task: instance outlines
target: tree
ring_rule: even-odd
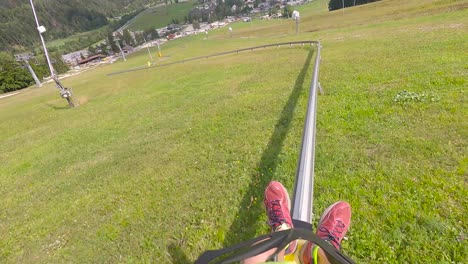
[[[55,70],[58,74],[62,74],[67,72],[69,69],[68,65],[63,61],[61,54],[57,52],[58,53],[52,53],[51,56],[50,56],[53,63],[53,66]]]
[[[194,10],[191,10],[188,15],[188,22],[191,23],[192,23],[193,19],[192,12]]]
[[[124,43],[123,40],[123,35],[119,32],[115,35],[117,35],[118,41],[118,42],[120,45],[122,47]]]
[[[108,23],[106,14],[111,8],[103,6],[98,12],[94,5],[81,3],[90,1],[76,1],[48,0],[46,1],[36,1],[36,9],[40,21],[48,30],[45,35],[48,40],[63,38],[69,35],[79,32],[83,32],[102,27]],[[31,17],[31,8],[29,4],[25,4],[25,1],[0,0],[0,50],[16,50],[15,46],[30,47],[39,43],[39,41],[36,29],[32,26],[34,23]],[[112,2],[109,0],[101,0],[98,2]],[[89,43],[82,48],[90,45]]]
[[[142,34],[140,33],[135,33],[135,36],[136,42],[139,46],[140,45],[143,43],[144,43],[144,38]]]
[[[33,79],[29,72],[26,69],[22,68],[20,64],[13,59],[11,55],[5,52],[0,52],[0,93],[10,92],[21,89],[27,87],[33,83]]]
[[[262,1],[260,0],[255,0],[254,4],[254,8],[257,8],[258,6]]]
[[[277,7],[272,7],[274,8],[270,9],[269,13],[270,17],[271,15],[275,15],[276,16],[279,10]]]
[[[292,12],[294,11],[292,7],[293,6],[291,6],[287,4],[283,9],[283,17],[287,17],[288,18],[292,16]]]
[[[101,51],[101,53],[107,55],[109,54],[108,47],[106,44],[102,44],[100,47]]]
[[[330,0],[328,6],[330,11],[331,11],[344,8],[343,7],[343,2],[345,8],[348,7],[365,4],[373,2],[379,1],[381,0]]]
[[[160,37],[158,32],[155,28],[152,33],[153,39],[157,39],[160,38]]]
[[[153,28],[149,29],[148,29],[143,32],[143,36],[147,39],[145,40],[151,40],[159,38],[159,35],[157,30]]]
[[[194,20],[193,23],[193,28],[196,29],[200,29],[200,23],[198,21]]]
[[[112,51],[114,52],[118,52],[119,50],[114,40],[114,38],[112,32],[109,32],[107,38],[108,43],[111,48]]]
[[[250,6],[246,5],[245,5],[242,10],[241,13],[248,14],[253,10]]]
[[[208,20],[207,22],[211,24],[211,23],[215,22],[215,19],[213,14],[209,13]]]
[[[130,33],[131,32],[127,29],[126,28],[123,32],[123,41],[124,41],[126,45],[134,46],[135,44],[134,45],[134,40]]]
[[[96,52],[96,48],[92,46],[89,46],[88,49],[89,55],[94,55]]]
[[[32,64],[30,60],[30,65],[33,69],[37,76],[40,80],[47,76],[49,76],[50,73],[49,72],[48,66],[46,64],[44,60],[44,63],[37,63],[38,62],[36,59],[36,63],[33,63]]]
[[[143,35],[146,39],[147,40],[152,40],[153,38],[153,29],[147,29],[143,31]]]
[[[242,1],[238,2],[230,1],[228,0],[224,2],[223,0],[217,0],[217,4],[215,10],[214,10],[216,15],[219,20],[223,19],[227,16],[228,16],[232,15],[232,11],[231,9],[232,5],[236,4],[237,5],[235,6],[240,8],[242,5]]]

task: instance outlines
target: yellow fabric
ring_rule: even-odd
[[[318,255],[319,247],[317,246],[315,246],[313,250],[313,254],[314,264],[318,264]]]
[[[294,262],[288,261],[282,261],[278,262],[263,262],[265,263],[269,263],[274,264],[272,263],[277,264],[296,264],[296,262],[292,261]]]

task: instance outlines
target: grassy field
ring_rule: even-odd
[[[66,38],[60,39],[55,40],[47,42],[47,46],[50,47],[58,47],[63,45],[67,42],[72,41],[77,41],[81,38],[86,38],[93,35],[98,34],[102,34],[103,31],[107,31],[108,29],[107,27],[103,27],[92,31],[84,32],[75,34]]]
[[[64,84],[72,87],[81,106],[70,110],[51,85],[23,90],[21,94],[0,100],[0,263],[190,263],[204,250],[226,246],[268,232],[262,201],[264,188],[271,179],[279,180],[292,191],[303,126],[314,51],[306,47],[284,47],[232,55],[112,76],[105,74],[146,64],[146,51],[129,56],[127,63],[119,62],[63,80]],[[294,23],[284,20],[259,21],[233,24],[234,36],[230,39],[226,27],[203,35],[174,40],[162,46],[167,62],[251,46],[293,40],[320,40],[323,46],[320,80],[326,94],[319,96],[314,210],[317,220],[322,210],[337,200],[347,200],[353,208],[352,225],[342,250],[360,263],[467,263],[467,163],[468,113],[467,109],[468,57],[468,1],[389,0],[328,13],[325,0],[318,0],[301,7],[301,34],[294,36]]]
[[[194,1],[190,1],[182,2],[176,4],[172,4],[165,6],[153,8],[147,10],[133,21],[128,28],[130,30],[145,30],[153,28],[160,28],[166,26],[171,23],[173,19],[177,19],[183,23],[184,17],[188,15],[189,11],[194,7]]]

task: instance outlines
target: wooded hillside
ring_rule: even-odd
[[[344,4],[345,9],[347,7],[348,7],[365,4],[373,2],[381,1],[379,0],[330,0],[329,5],[329,9],[330,11],[338,9],[342,9]]]
[[[92,30],[103,26],[109,23],[109,19],[120,16],[142,7],[146,4],[152,4],[159,0],[54,0],[35,0],[34,3],[41,24],[45,26],[48,31],[44,36],[49,40],[65,37],[77,32],[82,32]],[[27,47],[35,44],[39,42],[35,24],[30,5],[28,0],[0,0],[0,50],[11,50],[15,46],[20,46]]]

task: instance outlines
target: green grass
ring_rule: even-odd
[[[184,17],[188,15],[189,11],[194,7],[194,1],[188,1],[186,2],[182,2],[175,4],[171,4],[166,6],[151,8],[145,11],[139,16],[129,25],[128,30],[144,30],[164,27],[171,23],[173,19],[177,19],[183,23]]]
[[[84,32],[75,34],[66,38],[60,39],[55,40],[47,42],[47,46],[50,47],[58,47],[63,45],[67,42],[72,41],[77,41],[81,38],[86,38],[93,35],[98,34],[99,34],[103,31],[107,31],[107,27],[103,27],[92,31]]]
[[[204,250],[226,246],[268,232],[262,203],[264,186],[272,179],[281,181],[292,190],[300,145],[312,65],[315,54],[305,47],[285,47],[243,53],[108,77],[107,73],[146,64],[146,50],[130,56],[126,63],[119,62],[63,80],[64,84],[72,87],[82,106],[69,110],[52,85],[24,90],[21,94],[0,100],[0,243],[0,263],[142,263],[190,263]],[[230,39],[226,28],[211,32],[206,41],[202,35],[171,41],[162,46],[168,62],[244,47],[290,40],[319,39],[323,44],[320,79],[325,92],[318,100],[315,192],[314,209],[316,221],[322,210],[337,200],[347,200],[353,208],[352,225],[342,249],[359,263],[465,263],[467,258],[467,154],[466,139],[468,135],[466,99],[468,67],[467,14],[466,1],[409,1],[389,0],[336,12],[326,12],[326,1],[320,0],[301,7],[301,34],[296,37],[292,21],[258,21],[234,24],[234,38]],[[402,91],[432,95],[433,101],[394,101]]]

